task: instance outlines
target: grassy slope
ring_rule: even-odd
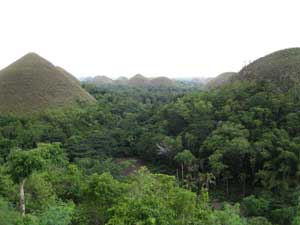
[[[150,80],[150,86],[174,86],[175,84],[175,82],[170,79],[166,77],[157,77]]]
[[[30,53],[20,59],[4,69],[0,73],[0,112],[9,113],[7,112],[18,113],[27,113],[43,111],[52,108],[60,107],[75,103],[76,101],[91,103],[95,101],[93,97],[91,96],[78,85],[75,85],[75,81],[71,82],[69,77],[68,77],[53,65],[51,63],[34,53]]]
[[[219,87],[223,85],[225,85],[231,82],[232,78],[238,74],[234,72],[225,72],[210,80],[206,85],[207,88],[215,88]]]
[[[238,80],[260,81],[262,80],[272,82],[280,87],[286,89],[291,87],[295,84],[299,84],[300,80],[300,48],[289,48],[291,49],[286,49],[275,52],[259,59],[250,64],[242,69],[239,73]]]
[[[128,84],[132,86],[146,86],[148,83],[148,79],[145,77],[139,74],[136,75],[129,79]]]
[[[58,66],[56,66],[56,69],[60,71],[60,72],[66,76],[66,78],[67,78],[72,82],[77,85],[81,86],[80,81],[70,73],[64,69]]]

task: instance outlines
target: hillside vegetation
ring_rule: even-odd
[[[237,77],[236,76],[237,80],[258,81],[271,82],[277,86],[285,90],[292,87],[295,85],[299,85],[300,81],[300,48],[290,48],[288,49],[280,50],[258,59],[253,62],[242,69]]]
[[[84,84],[83,88],[93,96],[97,102],[86,106],[78,105],[67,108],[62,108],[24,117],[0,113],[0,224],[9,225],[300,225],[300,85],[294,85],[290,89],[284,78],[279,84],[278,79],[286,70],[279,72],[274,70],[272,75],[265,72],[258,78],[249,76],[246,80],[241,70],[240,78],[216,88],[203,90],[185,86],[166,87],[158,86],[103,85],[99,86]],[[298,51],[297,49],[274,53],[279,64],[283,56],[290,57]],[[295,66],[284,60],[276,68],[285,68],[296,73],[297,61],[293,57]],[[43,60],[30,68],[40,68],[43,64],[43,71],[53,70],[53,66],[47,62]],[[259,60],[247,67],[252,68],[258,62],[260,68],[275,68],[267,64],[261,64]],[[21,60],[21,67],[26,69],[27,62],[23,65]],[[137,80],[145,80],[140,75]]]
[[[48,109],[59,107],[64,107],[78,102],[85,103],[90,103],[95,102],[94,98],[84,90],[80,86],[73,76],[61,68],[57,68],[52,64],[35,53],[31,53],[26,55],[12,64],[0,71],[0,112],[5,113],[27,113],[44,111]]]

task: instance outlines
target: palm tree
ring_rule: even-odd
[[[196,159],[194,155],[188,150],[183,150],[185,151],[180,152],[174,157],[175,161],[177,161],[181,166],[181,174],[182,182],[184,179],[184,168],[187,166],[191,166],[192,164]]]
[[[213,173],[199,173],[199,174],[200,183],[202,184],[202,188],[207,188],[205,189],[209,190],[210,184],[215,185],[216,185],[216,178]]]

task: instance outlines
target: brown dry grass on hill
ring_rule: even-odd
[[[29,53],[7,67],[0,71],[0,113],[8,113],[25,114],[44,111],[48,109],[59,107],[65,107],[69,105],[76,104],[77,102],[86,103],[92,103],[96,100],[76,83],[73,76],[64,72],[56,67],[51,63],[34,53]]]

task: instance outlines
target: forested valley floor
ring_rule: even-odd
[[[158,87],[102,86],[84,85],[85,89],[97,99],[97,103],[88,107],[76,107],[54,110],[28,117],[29,116],[0,115],[0,225],[180,225],[300,225],[300,89],[296,87],[283,92],[268,82],[250,83],[239,82],[222,88],[206,91],[195,88],[179,87]]]

